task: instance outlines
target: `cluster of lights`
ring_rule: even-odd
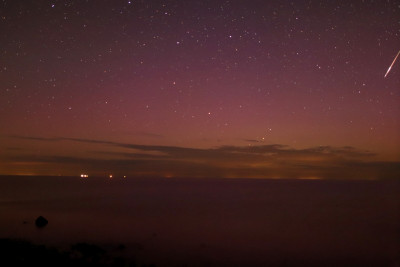
[[[88,178],[89,177],[88,174],[81,174],[80,177],[83,178]],[[114,176],[111,174],[109,174],[108,178],[109,177],[111,180]],[[125,176],[124,174],[123,178],[127,178],[126,174]]]

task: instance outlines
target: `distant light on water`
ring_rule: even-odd
[[[81,174],[80,177],[83,178],[87,178],[90,177],[86,174]]]

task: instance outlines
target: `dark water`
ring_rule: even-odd
[[[222,266],[318,266],[340,265],[399,266],[400,240],[399,183],[394,181],[354,181],[210,179],[115,179],[59,177],[4,177],[0,178],[0,237],[23,238],[33,242],[61,246],[83,241],[102,245],[125,244],[124,256],[134,258],[138,261],[155,263],[159,266]],[[50,223],[44,229],[37,229],[33,221],[40,215],[46,217]]]

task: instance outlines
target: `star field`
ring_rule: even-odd
[[[273,173],[266,171],[270,163],[289,151],[299,154],[312,150],[317,159],[305,172],[323,166],[326,152],[345,164],[353,162],[337,151],[357,151],[367,157],[355,162],[390,162],[390,173],[399,173],[400,145],[400,75],[400,65],[395,64],[386,79],[384,74],[400,47],[400,1],[227,1],[138,1],[5,1],[0,2],[0,50],[0,116],[1,156],[0,173],[68,174],[90,168],[82,164],[71,170],[71,162],[65,158],[110,160],[114,162],[99,170],[91,167],[94,173],[124,171],[113,163],[131,158],[127,153],[135,153],[135,159],[122,165],[131,175],[149,174],[147,169],[140,173],[128,166],[145,166],[162,156],[168,157],[171,169],[156,164],[151,175],[165,175],[173,172],[186,177],[204,167],[211,172],[198,176],[249,177],[281,177],[278,167]],[[237,161],[245,165],[241,171],[234,171],[225,152],[214,154],[223,157],[211,161],[200,155],[206,151],[219,151],[226,147],[236,147],[229,152],[246,154]],[[251,160],[254,151],[242,151],[243,147],[263,148],[268,157]],[[187,159],[172,153],[184,148],[194,152]],[[299,173],[284,173],[297,178],[304,170],[295,170]],[[288,164],[295,164],[296,160],[284,157]],[[278,145],[279,149],[270,151],[270,145]],[[197,166],[186,167],[187,161]],[[182,174],[180,168],[189,170]],[[277,157],[268,158],[275,153]]]

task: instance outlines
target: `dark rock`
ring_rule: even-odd
[[[39,216],[35,221],[35,223],[36,227],[41,228],[45,227],[48,223],[48,220],[41,216]]]
[[[122,251],[126,249],[126,246],[123,244],[121,244],[116,248],[120,251]]]

